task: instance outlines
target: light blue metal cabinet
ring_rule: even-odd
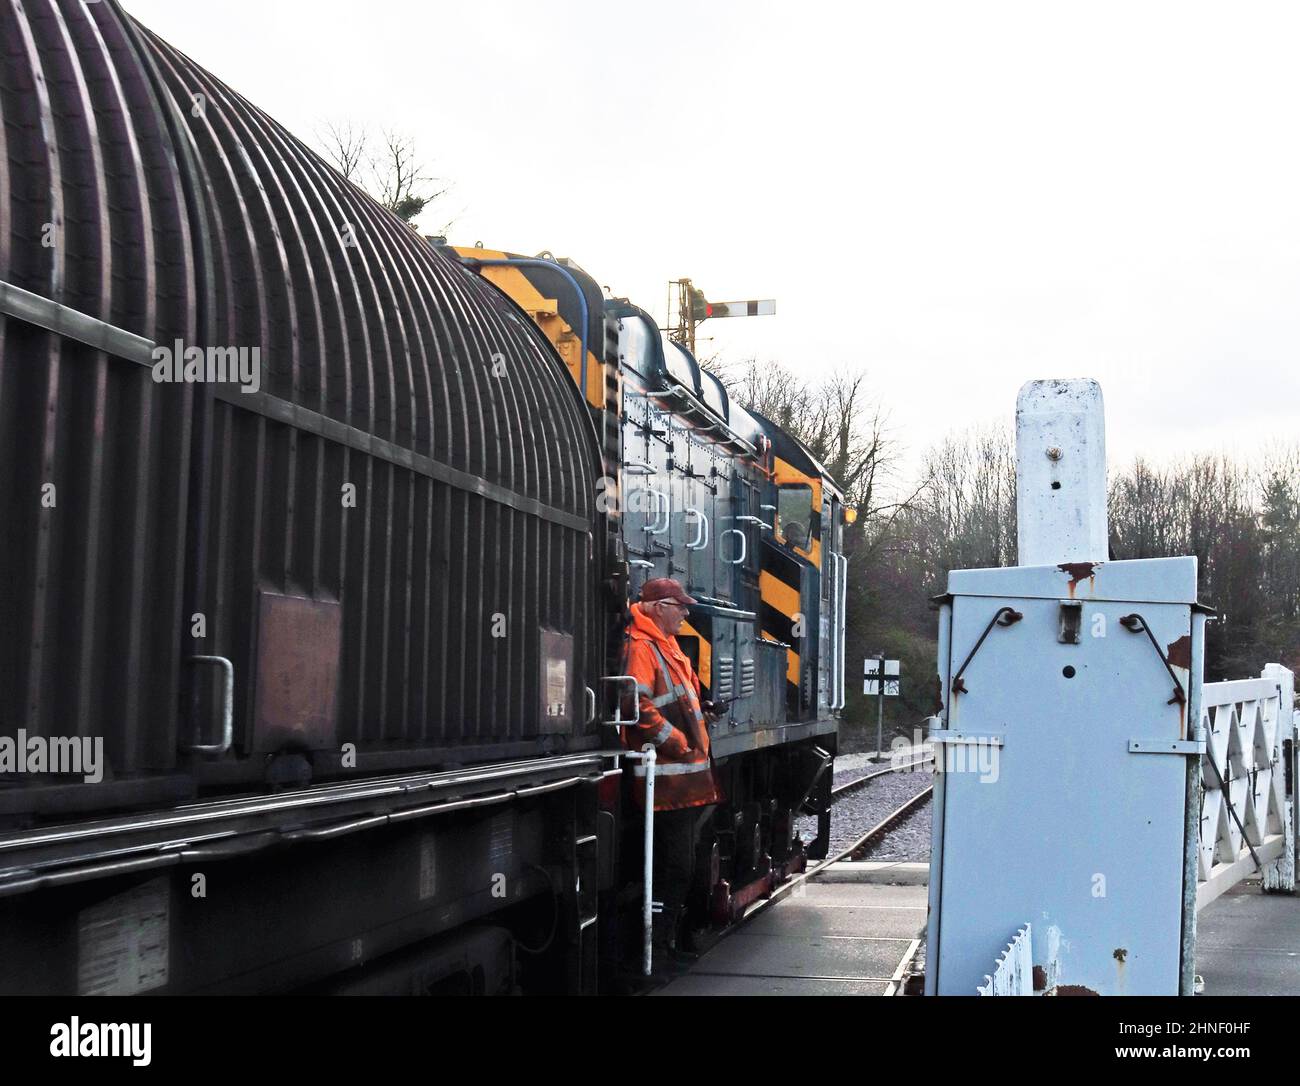
[[[1194,557],[952,572],[941,615],[940,674],[943,708],[939,718],[926,989],[937,994],[974,994],[1010,938],[1029,921],[1036,987],[1062,994],[1177,994],[1184,983],[1194,914],[1187,890],[1189,870],[1194,902],[1194,819],[1188,819],[1189,767],[1199,763],[1188,721],[1198,721],[1202,617],[1197,613]]]

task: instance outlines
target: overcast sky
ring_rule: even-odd
[[[916,2],[832,4],[660,0],[656,3],[367,0],[126,0],[127,10],[310,142],[327,119],[406,131],[453,192],[420,221],[429,232],[454,215],[450,241],[573,257],[599,281],[663,317],[668,279],[690,275],[712,300],[776,297],[777,316],[705,323],[701,353],[780,360],[812,376],[860,363],[913,456],[948,429],[1012,418],[1017,388],[1030,377],[1095,376],[1104,386],[1112,467],[1140,452],[1159,458],[1300,438],[1300,62],[1300,8],[1293,4]]]

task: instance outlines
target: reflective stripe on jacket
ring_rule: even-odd
[[[638,726],[623,729],[623,745],[636,750],[649,743],[656,747],[655,811],[694,807],[718,802],[720,796],[712,769],[708,728],[699,701],[699,680],[675,639],[665,635],[638,604],[634,604],[624,650],[624,673],[635,677],[641,713]],[[641,762],[629,763],[635,781],[634,792],[640,805],[644,805],[645,767]]]

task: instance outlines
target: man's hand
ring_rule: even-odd
[[[691,750],[690,745],[685,736],[680,730],[674,728],[669,737],[658,749],[657,754],[662,757],[673,759],[681,759]]]

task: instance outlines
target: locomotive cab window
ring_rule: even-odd
[[[785,545],[805,552],[809,549],[812,511],[812,488],[804,484],[781,485],[778,497],[778,512],[781,540]]]

